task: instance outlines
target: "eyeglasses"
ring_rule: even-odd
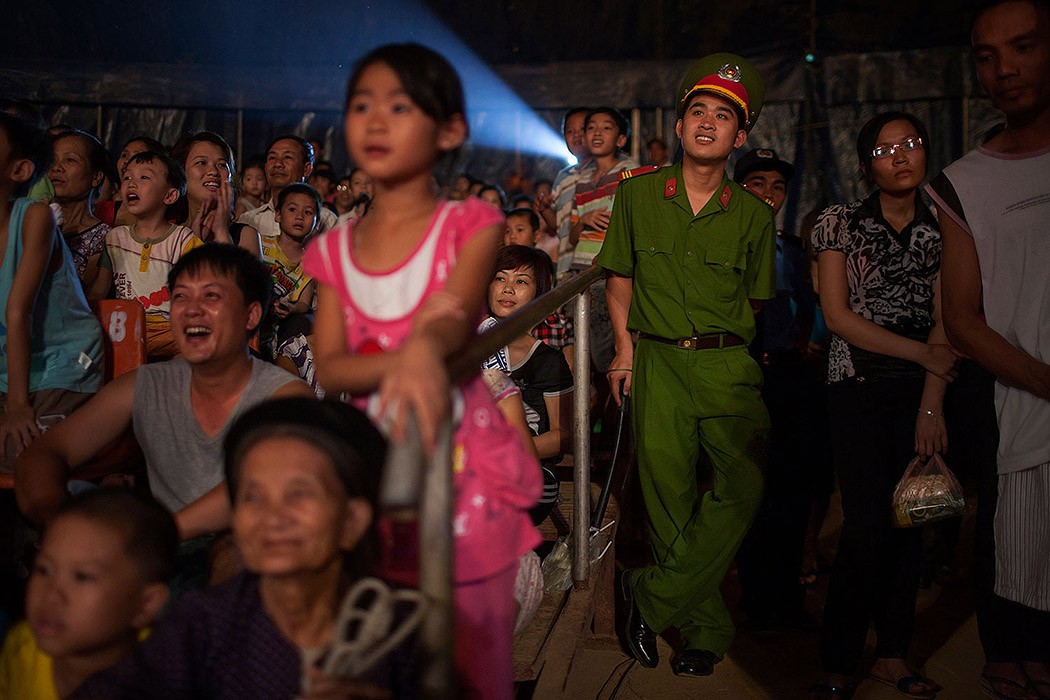
[[[339,191],[349,191],[350,189],[349,185],[341,184],[340,184],[335,188]]]
[[[906,152],[913,151],[922,147],[923,143],[922,139],[917,137],[911,137],[898,144],[882,144],[878,145],[872,150],[871,154],[874,159],[883,159],[894,155],[899,150]]]

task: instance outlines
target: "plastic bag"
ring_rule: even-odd
[[[913,459],[895,488],[893,496],[893,524],[897,527],[913,527],[964,514],[965,502],[961,485],[948,468],[938,453],[929,458],[920,455]]]

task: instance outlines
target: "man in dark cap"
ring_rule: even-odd
[[[608,271],[607,298],[614,330],[616,355],[608,374],[614,395],[631,393],[640,476],[656,565],[624,573],[624,587],[630,603],[625,633],[629,652],[645,667],[658,664],[655,633],[677,626],[686,645],[670,660],[675,674],[709,675],[728,649],[735,630],[718,588],[761,500],[770,421],[760,395],[761,371],[746,349],[756,333],[753,311],[774,294],[775,233],[771,208],[729,179],[724,169],[729,155],[744,144],[765,97],[763,82],[749,61],[731,54],[714,54],[698,61],[686,75],[676,96],[683,161],[622,183],[597,263]],[[696,464],[702,447],[710,459],[715,473],[714,489],[697,502]],[[638,332],[637,348],[632,341],[632,332]]]

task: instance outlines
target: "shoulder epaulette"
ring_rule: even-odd
[[[644,166],[641,166],[633,169],[621,171],[619,175],[620,180],[625,180],[640,175],[648,174],[659,170],[659,166],[651,165]]]
[[[739,188],[747,192],[761,201],[771,208],[773,207],[773,202],[750,189],[741,185]]]

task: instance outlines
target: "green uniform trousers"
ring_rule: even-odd
[[[643,338],[636,347],[631,397],[640,478],[656,565],[636,571],[631,582],[639,610],[646,623],[658,633],[673,625],[678,628],[688,648],[705,649],[722,656],[729,648],[735,629],[718,588],[760,504],[769,436],[769,418],[760,394],[761,370],[744,347],[690,351]],[[714,489],[699,499],[696,468],[702,446],[714,468]]]

